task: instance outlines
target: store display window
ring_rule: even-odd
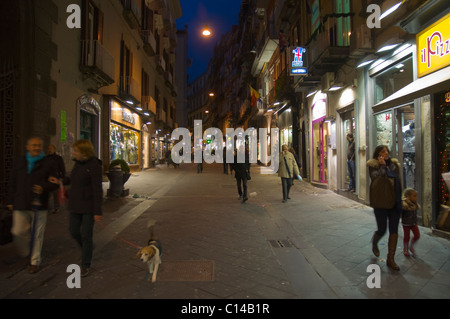
[[[446,183],[442,175],[442,174],[450,172],[450,93],[447,93],[446,97],[442,96],[437,107],[436,118],[436,140],[439,170],[438,200],[440,204],[450,206],[450,187]]]
[[[110,127],[110,157],[111,161],[117,159],[121,159],[125,160],[129,164],[139,164],[139,132],[133,130],[117,124],[111,122]]]

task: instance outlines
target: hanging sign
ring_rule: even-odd
[[[298,47],[291,49],[291,63],[290,74],[293,75],[307,75],[308,71],[306,65],[306,49],[301,47]]]

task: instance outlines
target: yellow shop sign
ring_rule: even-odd
[[[418,52],[417,56],[418,62],[418,77],[421,77],[450,65],[450,13],[417,35],[417,48]]]

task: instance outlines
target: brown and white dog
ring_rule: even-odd
[[[156,221],[151,220],[148,224],[148,228],[150,232],[150,238],[148,242],[147,246],[146,246],[139,250],[136,257],[141,261],[148,264],[149,270],[149,274],[152,274],[152,282],[155,282],[159,266],[161,262],[162,249],[160,241],[155,237],[153,229]]]

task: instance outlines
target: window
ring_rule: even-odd
[[[85,13],[83,23],[84,28],[83,29],[83,35],[85,40],[94,40],[99,41],[101,44],[103,40],[103,13],[95,6],[93,2],[89,0],[85,0],[83,3],[83,8]]]
[[[409,84],[413,82],[413,70],[412,59],[411,57],[398,63],[392,67],[382,73],[376,77],[375,84],[375,105],[381,101],[394,93]]]

